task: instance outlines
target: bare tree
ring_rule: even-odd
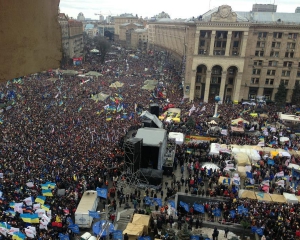
[[[100,36],[96,36],[94,39],[95,45],[96,47],[99,51],[100,55],[100,59],[101,63],[104,63],[105,57],[108,52],[109,52],[111,45],[105,38]]]

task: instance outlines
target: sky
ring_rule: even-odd
[[[256,3],[265,4],[271,4],[275,3],[277,6],[277,12],[295,12],[296,7],[300,7],[300,0],[226,0],[228,1],[220,0],[165,0],[150,0],[146,1],[142,0],[60,0],[60,12],[66,14],[70,17],[77,18],[78,13],[82,12],[86,18],[99,19],[99,16],[95,15],[95,13],[101,13],[105,16],[110,15],[119,15],[123,13],[131,13],[140,17],[148,17],[149,18],[163,11],[169,14],[171,18],[186,18],[197,17],[211,9],[226,4],[231,6],[234,11],[249,11],[252,9],[252,5]]]

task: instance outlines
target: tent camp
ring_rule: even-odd
[[[133,224],[142,225],[144,226],[144,230],[143,232],[147,234],[148,234],[148,230],[150,222],[150,215],[136,214],[134,214],[132,222]]]
[[[240,153],[235,153],[234,155],[234,159],[238,167],[239,166],[244,166],[249,165],[251,164],[249,158],[247,154],[242,152],[238,152]]]
[[[144,229],[144,225],[140,224],[138,224],[128,223],[126,228],[123,232],[123,236],[126,232],[129,238],[129,240],[135,240],[140,236],[143,234]]]
[[[294,195],[296,194],[292,194],[284,192],[283,195],[286,200],[287,203],[296,204],[298,203],[298,198]]]
[[[256,195],[254,191],[252,191],[241,189],[238,194],[239,198],[244,199],[242,198],[247,198],[256,200],[256,198],[257,200]]]
[[[175,139],[176,144],[181,145],[184,143],[184,135],[183,133],[175,132],[170,132],[168,136],[169,139]]]
[[[90,71],[84,75],[89,76],[94,76],[98,77],[99,76],[104,76],[98,72],[94,71]]]
[[[270,196],[273,202],[282,203],[286,203],[287,202],[284,196],[283,195],[275,194],[270,194]]]
[[[95,49],[90,50],[91,53],[99,53],[99,50]]]
[[[120,88],[125,84],[118,81],[117,81],[113,83],[108,87],[113,88]]]
[[[273,201],[269,193],[257,192],[255,192],[255,194],[257,198],[258,201],[271,202]]]
[[[106,101],[106,100],[109,96],[110,95],[101,92],[99,93],[94,95],[90,98],[97,102],[100,101]]]

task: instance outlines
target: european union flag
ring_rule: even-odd
[[[61,233],[60,232],[58,236],[60,240],[69,240],[69,235],[67,234],[65,235]]]
[[[200,204],[196,204],[196,202],[193,206],[195,211],[202,213],[205,213],[204,208],[204,206]]]
[[[175,202],[171,200],[168,201],[171,207],[174,208],[175,208]]]
[[[76,224],[72,224],[74,225],[70,225],[67,227],[71,229],[73,233],[77,234],[81,231],[79,231],[79,226]]]
[[[262,228],[257,228],[256,231],[257,234],[261,236],[262,236],[264,231],[263,230]]]
[[[189,208],[188,204],[181,201],[180,202],[180,206],[184,208],[185,210],[185,211],[189,212]]]
[[[145,197],[145,204],[148,205],[153,205],[153,203],[150,198],[151,197]]]
[[[213,210],[214,216],[217,217],[221,217],[221,210],[217,208]]]
[[[160,198],[153,198],[153,201],[157,203],[157,205],[161,207],[162,205],[162,199]]]
[[[107,199],[107,189],[105,188],[96,188],[96,189],[98,196],[103,198]]]
[[[90,211],[89,209],[89,216],[90,216],[96,219],[99,219],[100,217],[99,213],[96,211]]]
[[[113,233],[113,240],[123,240],[123,234],[121,230],[115,230]]]
[[[247,178],[252,179],[253,179],[253,176],[251,172],[246,172]]]

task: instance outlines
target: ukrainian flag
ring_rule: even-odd
[[[0,222],[0,227],[3,228],[8,229],[9,227],[8,228],[9,225],[5,222]]]
[[[42,189],[45,189],[43,190],[49,189],[49,187],[47,183],[43,184],[41,184]]]
[[[28,223],[39,223],[39,219],[38,214],[33,214],[27,213],[25,214],[20,214],[21,219],[25,222]]]
[[[81,105],[78,109],[78,111],[79,113],[82,109]]]
[[[3,119],[0,119],[0,124],[3,124]]]
[[[48,190],[42,190],[42,195],[45,196],[53,196],[51,189],[46,189]]]
[[[46,185],[47,183],[49,188],[54,189],[56,186],[56,184],[52,182],[46,182]]]
[[[26,237],[26,235],[20,232],[15,232],[13,235],[12,239],[15,240],[24,240]]]
[[[48,205],[41,205],[41,209],[43,209],[47,211],[51,210],[50,209],[50,206]]]
[[[106,121],[111,121],[112,119],[112,117],[111,116],[107,116],[106,119]]]
[[[15,204],[16,203],[12,202],[8,204],[10,205],[9,206],[12,208],[14,208]]]
[[[46,197],[44,196],[37,196],[35,200],[35,202],[39,203],[44,204],[44,203],[46,199]]]
[[[8,210],[4,212],[7,214],[10,214],[14,217],[16,214],[17,213],[12,210]]]

